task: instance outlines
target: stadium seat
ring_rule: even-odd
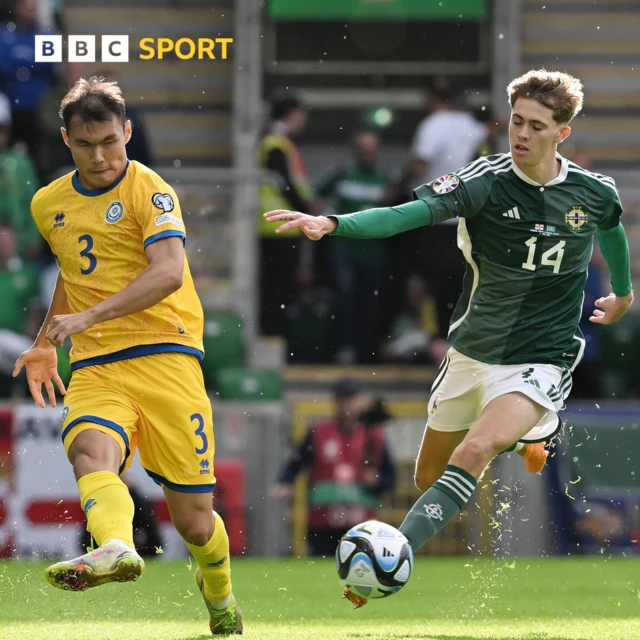
[[[282,377],[279,371],[262,369],[230,368],[218,371],[216,378],[218,392],[220,400],[263,401],[276,401],[282,399],[283,387]]]
[[[205,316],[203,341],[205,352],[205,357],[202,362],[202,366],[205,383],[208,388],[215,386],[217,373],[222,369],[243,366],[245,354],[241,319],[231,314],[208,314]]]

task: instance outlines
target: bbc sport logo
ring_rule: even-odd
[[[233,38],[219,38],[182,38],[175,40],[168,38],[142,38],[138,44],[141,51],[138,59],[145,60],[157,59],[161,60],[172,51],[179,60],[197,59],[224,60],[228,59],[229,47],[233,42]],[[68,35],[67,60],[71,62],[96,62],[96,35]],[[129,35],[101,35],[101,62],[129,62]],[[35,36],[35,62],[63,62],[63,35],[47,35],[45,36]]]

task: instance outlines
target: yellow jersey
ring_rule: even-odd
[[[58,262],[70,307],[74,313],[81,312],[116,294],[142,273],[148,265],[144,248],[159,240],[174,236],[186,239],[184,223],[175,192],[157,173],[132,160],[118,181],[103,189],[86,190],[79,182],[77,171],[61,177],[37,192],[32,201],[32,215],[40,232],[48,243]],[[154,306],[133,314],[94,325],[84,333],[72,336],[71,369],[147,355],[170,352],[182,352],[203,358],[203,310],[185,257],[183,283],[181,288]]]

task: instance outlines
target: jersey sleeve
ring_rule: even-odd
[[[422,200],[427,204],[432,214],[433,219],[432,224],[437,224],[449,219],[459,217],[470,218],[478,214],[484,206],[489,196],[492,183],[492,173],[488,171],[485,175],[464,180],[455,174],[446,175],[428,184],[423,185],[414,190],[413,195],[414,200]]]
[[[600,229],[606,231],[614,228],[618,226],[623,209],[617,189],[615,187],[611,189],[607,187],[606,191],[604,205],[604,213],[603,218],[598,227]]]
[[[32,219],[38,231],[45,241],[50,245],[48,237],[44,230],[42,222],[42,212],[43,208],[42,204],[44,189],[41,189],[36,192],[31,201],[30,210]]]
[[[179,202],[175,191],[157,175],[151,174],[146,176],[136,184],[134,196],[134,212],[142,230],[144,248],[157,241],[170,237],[179,237],[186,240],[186,233]]]

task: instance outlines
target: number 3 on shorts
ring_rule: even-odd
[[[206,453],[208,446],[208,439],[204,431],[204,421],[202,415],[196,413],[189,417],[191,421],[198,421],[198,427],[195,431],[195,435],[202,439],[202,448],[197,448],[196,446],[195,452],[200,455]]]

